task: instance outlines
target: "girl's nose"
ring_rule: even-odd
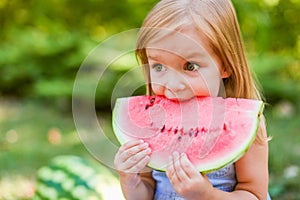
[[[166,88],[172,92],[177,92],[181,90],[184,90],[186,86],[185,87],[185,83],[183,75],[178,72],[175,70],[170,70],[166,78],[166,85],[165,83]]]

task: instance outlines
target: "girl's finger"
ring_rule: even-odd
[[[143,140],[131,140],[127,142],[120,147],[119,151],[124,151],[138,145],[145,143]]]
[[[167,169],[167,175],[169,179],[173,186],[174,185],[178,185],[180,182],[180,180],[177,174],[176,168],[175,167],[175,163],[177,159],[178,161],[178,157],[176,153],[175,154],[174,153],[172,157],[171,155],[171,160],[170,164]]]
[[[125,161],[132,166],[138,164],[145,156],[149,156],[150,152],[151,154],[151,149],[149,148],[147,148],[137,153],[133,156],[130,157]]]
[[[190,177],[190,179],[200,175],[199,173],[190,161],[185,153],[183,153],[182,155],[181,153],[180,160],[180,164],[182,168],[185,172],[185,174],[189,179]]]
[[[134,156],[140,152],[143,151],[148,148],[148,144],[146,143],[142,140],[132,140],[122,145],[119,149],[115,156],[114,163],[115,166],[117,170],[123,171],[123,170],[132,167],[126,162],[130,157]]]
[[[170,180],[170,178],[174,173],[173,163],[173,159],[172,156],[169,156],[168,161],[169,161],[167,166],[166,168],[166,172],[167,178],[168,176]]]
[[[143,142],[144,143],[133,143],[128,147],[130,148],[127,148],[123,151],[121,151],[120,156],[120,158],[124,161],[125,161],[129,158],[136,154],[145,150],[148,149],[148,144]],[[134,144],[136,145],[133,145]]]
[[[130,141],[122,145],[119,149],[115,156],[115,162],[124,162],[126,158],[124,155],[124,152],[129,149],[135,146],[142,144],[144,142],[141,140],[133,140],[131,141]]]
[[[146,155],[148,156],[143,156],[141,160],[136,164],[127,170],[126,172],[131,173],[138,173],[142,171],[149,162],[150,160],[150,156]]]
[[[174,154],[174,165],[175,171],[177,175],[179,180],[184,182],[185,181],[189,179],[190,177],[187,175],[185,170],[184,167],[181,162],[182,158],[181,157],[183,156],[178,154],[180,153],[176,152]]]
[[[131,157],[127,158],[125,162],[120,163],[119,168],[119,170],[124,171],[131,171],[131,169],[136,167],[137,166],[143,165],[142,169],[143,168],[144,168],[149,161],[148,162],[144,164],[145,161],[145,157],[147,161],[150,157],[149,154],[151,153],[151,149],[149,148],[147,148],[137,153],[132,155]]]

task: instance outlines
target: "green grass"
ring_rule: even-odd
[[[10,99],[2,99],[0,102],[0,186],[0,199],[25,199],[31,196],[34,190],[35,174],[38,168],[48,163],[50,159],[57,155],[68,154],[79,155],[89,157],[88,153],[82,145],[77,136],[71,115],[70,113],[65,113],[58,110],[50,104],[41,103],[34,101],[34,102],[27,100],[17,101]]]
[[[300,186],[299,182],[300,178],[300,136],[299,132],[300,128],[300,116],[299,112],[295,112],[296,107],[292,107],[292,109],[286,108],[290,110],[289,114],[284,114],[286,111],[278,106],[277,107],[269,108],[266,113],[268,134],[273,138],[269,143],[269,158],[270,180],[270,192],[274,200],[280,200],[284,199],[289,200],[293,200],[300,199]]]
[[[33,194],[35,186],[35,176],[38,168],[48,163],[50,159],[58,155],[66,154],[79,155],[91,159],[90,155],[81,143],[76,132],[71,112],[63,107],[70,107],[70,104],[55,106],[48,102],[44,102],[24,100],[0,99],[0,199],[29,199]],[[269,106],[266,110],[267,127],[269,135],[273,137],[270,143],[270,156],[269,160],[270,172],[270,191],[273,200],[287,200],[300,199],[299,193],[300,189],[299,183],[300,177],[300,136],[299,132],[300,126],[300,112],[293,112],[283,116],[285,111],[275,106],[273,107]],[[106,119],[101,119],[106,130],[110,132],[110,115],[108,114]]]

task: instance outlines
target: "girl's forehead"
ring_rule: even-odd
[[[207,57],[209,56],[209,54],[205,52],[196,51],[192,50],[186,51],[181,51],[176,49],[174,50],[170,49],[166,49],[148,48],[146,51],[148,59],[159,61],[165,60],[167,58],[172,58],[170,57],[175,56],[185,60],[195,60],[197,57],[197,59]]]
[[[164,53],[170,53],[186,58],[204,56],[208,56],[211,51],[209,48],[206,37],[199,31],[193,27],[189,27],[178,31],[170,31],[166,32],[165,30],[160,30],[152,40],[148,43],[146,47],[147,51],[147,54],[153,57],[158,57]]]

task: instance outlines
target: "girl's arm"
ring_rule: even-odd
[[[266,129],[265,122],[264,118],[262,118],[260,128],[256,139],[254,143],[247,153],[236,163],[236,172],[238,181],[238,185],[236,186],[236,190],[247,190],[255,195],[259,199],[266,199],[268,188],[268,141]]]
[[[265,126],[265,122],[264,118],[262,118],[259,131],[257,137],[255,141],[247,153],[240,159],[235,163],[237,179],[238,183],[237,184],[234,192],[225,194],[222,192],[216,192],[216,199],[228,199],[232,200],[237,199],[253,199],[266,200],[267,196],[268,188],[268,140]]]
[[[150,172],[145,172],[147,173],[135,174],[129,174],[119,173],[120,177],[121,186],[124,196],[127,200],[149,200],[153,199],[155,186],[155,182],[152,177],[152,173]]]

